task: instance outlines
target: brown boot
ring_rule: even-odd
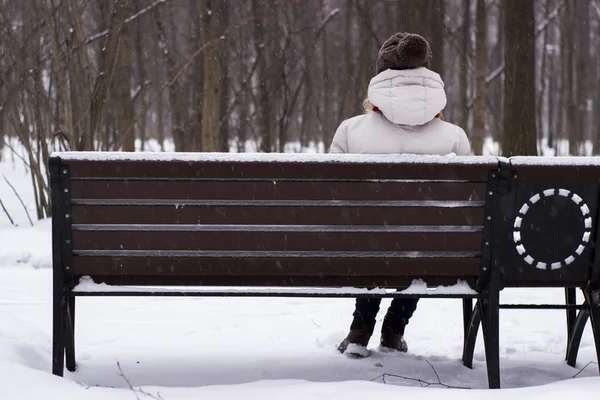
[[[356,357],[367,357],[369,354],[367,347],[369,341],[374,329],[375,321],[368,321],[366,322],[359,318],[355,317],[351,325],[349,335],[342,341],[338,347],[338,351],[344,354]]]
[[[382,348],[393,350],[401,352],[407,352],[408,348],[406,343],[403,337],[403,333],[391,326],[386,324],[384,320],[384,323],[382,327],[380,344]]]

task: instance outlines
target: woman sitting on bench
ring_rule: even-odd
[[[452,153],[459,155],[470,155],[470,144],[462,128],[441,120],[440,115],[447,102],[443,81],[438,74],[428,69],[432,55],[428,42],[421,35],[406,33],[396,33],[384,43],[379,51],[376,63],[376,75],[371,81],[368,88],[368,98],[365,102],[366,114],[343,121],[335,133],[329,153],[388,154],[392,153],[446,155]],[[366,348],[374,329],[381,298],[357,298],[349,334],[339,346],[338,351],[351,356],[364,357],[370,355]],[[417,306],[418,299],[394,298],[383,320],[380,343],[383,348],[404,352],[408,351],[404,337],[405,328]]]

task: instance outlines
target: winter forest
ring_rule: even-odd
[[[0,0],[0,398],[25,400],[340,399],[496,400],[502,398],[557,400],[599,398],[600,374],[600,0]]]
[[[24,161],[31,166],[39,219],[49,214],[48,181],[44,167],[52,150],[148,150],[149,143],[156,144],[152,150],[199,151],[326,152],[337,126],[346,118],[362,113],[368,82],[374,75],[376,54],[382,43],[397,30],[422,34],[430,43],[434,54],[431,66],[445,81],[449,101],[442,118],[465,128],[476,154],[531,155],[588,155],[600,153],[599,95],[600,53],[595,44],[600,36],[600,1],[548,0],[93,0],[0,0],[0,148],[18,142],[28,151]]]

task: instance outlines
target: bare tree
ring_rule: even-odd
[[[504,60],[505,64],[504,72],[505,76],[504,97],[504,131],[502,147],[504,155],[508,156],[519,155],[537,155],[536,140],[535,85],[534,73],[535,69],[535,33],[534,0],[504,0],[505,40]]]
[[[477,0],[476,27],[476,87],[472,142],[472,148],[475,154],[481,155],[483,151],[483,145],[485,133],[486,113],[486,88],[487,66],[487,31],[486,8],[485,0]]]
[[[204,62],[203,71],[204,81],[202,111],[202,151],[217,151],[220,147],[220,142],[219,138],[221,131],[221,99],[223,90],[223,72],[221,62],[222,58],[220,45],[212,45],[204,52]],[[202,13],[202,20],[200,25],[201,39],[204,44],[219,38],[221,29],[223,16],[226,10],[224,9],[225,5],[223,0],[201,0],[200,5]]]
[[[121,149],[125,151],[135,151],[135,131],[133,128],[134,111],[132,94],[133,92],[131,83],[133,74],[133,39],[132,30],[130,24],[124,24],[121,33],[119,37],[115,69],[115,76],[113,81],[115,101],[114,104],[118,105],[117,116],[117,127],[120,140]],[[122,13],[126,16],[132,15],[134,9],[131,0],[121,1]]]
[[[462,0],[462,10],[463,16],[462,20],[461,35],[460,56],[459,89],[461,112],[460,126],[464,129],[468,130],[469,126],[469,101],[468,97],[469,79],[469,61],[471,38],[470,25],[471,27],[470,16],[471,0]]]
[[[585,1],[583,2],[574,2],[575,25],[576,29],[575,34],[577,45],[575,49],[575,77],[576,81],[574,97],[575,118],[570,143],[572,143],[571,150],[571,155],[580,155],[585,154],[584,144],[585,140],[589,139],[588,133],[588,109],[591,109],[590,83],[591,79],[590,73],[591,69],[589,66],[591,64],[590,49],[590,2]]]
[[[268,64],[267,53],[268,45],[266,37],[266,27],[272,24],[273,16],[268,14],[268,7],[263,0],[252,0],[252,10],[253,16],[256,20],[254,27],[254,35],[255,51],[258,62],[257,74],[258,96],[256,105],[260,112],[258,125],[261,136],[261,151],[265,152],[269,152],[273,151],[274,141],[274,117],[273,108],[271,105],[272,100],[270,90],[270,80],[268,74]]]
[[[444,65],[445,67],[445,55],[444,51],[445,33],[445,20],[446,12],[444,0],[429,0],[430,6],[431,45],[433,56],[431,64],[432,69],[443,77],[445,72]]]

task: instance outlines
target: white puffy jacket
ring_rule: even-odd
[[[335,133],[330,149],[330,153],[379,154],[424,154],[445,155],[453,153],[457,155],[470,155],[470,144],[464,131],[459,127],[435,117],[446,107],[447,100],[442,79],[438,74],[426,68],[404,70],[386,70],[374,77],[369,84],[368,98],[380,111],[354,117],[342,122]]]

